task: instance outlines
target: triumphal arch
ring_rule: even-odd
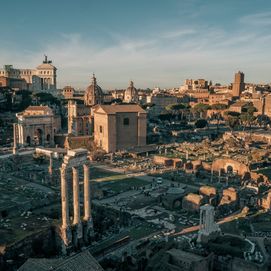
[[[55,123],[54,118],[54,114],[51,108],[47,106],[30,106],[24,111],[16,114],[18,122],[14,125],[15,133],[16,138],[15,139],[17,145],[30,146],[35,146],[54,145],[54,135],[56,131]]]

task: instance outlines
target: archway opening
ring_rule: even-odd
[[[51,136],[49,135],[51,134],[47,134],[46,139],[47,142],[50,143]]]
[[[228,165],[227,168],[227,172],[228,174],[232,174],[233,172],[233,167],[230,165]]]
[[[29,136],[27,136],[26,141],[26,142],[30,147],[31,143],[31,137]]]
[[[43,134],[41,129],[37,129],[35,132],[34,137],[35,145],[42,145],[42,138]]]

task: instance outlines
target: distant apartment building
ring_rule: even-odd
[[[210,105],[217,104],[222,104],[229,105],[231,99],[230,94],[226,93],[217,93],[213,94],[209,94],[209,103]]]
[[[4,69],[0,69],[0,83],[3,87],[4,81],[7,86],[13,88],[18,88],[16,87],[22,88],[26,87],[27,89],[35,91],[54,91],[57,89],[56,76],[56,71],[57,71],[56,67],[52,65],[52,61],[48,60],[46,55],[43,63],[35,69],[22,69],[14,68],[13,65],[4,65]],[[21,85],[25,83],[25,86]]]
[[[70,99],[74,97],[75,91],[73,87],[69,86],[65,86],[62,90],[62,95],[63,95],[65,99]]]
[[[242,102],[241,101],[237,102],[233,104],[229,107],[229,111],[234,112],[241,113],[243,112],[243,108],[248,104],[246,102]]]
[[[197,80],[191,79],[186,79],[183,86],[180,87],[180,92],[186,91],[189,90],[206,89],[208,89],[208,81],[207,81],[204,79],[195,79]]]
[[[4,76],[0,76],[0,87],[7,87],[16,90],[24,90],[28,89],[28,86],[25,80],[24,79],[14,78],[9,78]]]

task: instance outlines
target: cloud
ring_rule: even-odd
[[[246,28],[228,32],[221,28],[202,25],[193,27],[183,26],[183,29],[163,30],[143,34],[139,37],[132,38],[116,33],[108,33],[108,38],[113,41],[103,46],[79,33],[60,33],[57,39],[49,42],[36,50],[30,48],[24,51],[0,47],[0,59],[3,64],[12,64],[16,67],[36,67],[42,60],[44,52],[51,59],[58,69],[58,88],[67,85],[84,88],[89,84],[91,74],[95,71],[99,85],[105,89],[120,88],[126,88],[130,79],[134,80],[137,87],[178,87],[185,78],[205,78],[209,80],[224,82],[228,83],[232,81],[232,77],[235,71],[241,69],[248,75],[249,81],[260,81],[269,80],[270,61],[271,57],[268,47],[271,41],[271,35],[264,36],[264,42],[260,42],[262,37],[257,31],[247,33]]]
[[[162,34],[161,37],[164,38],[169,38],[169,39],[173,38],[177,38],[188,35],[197,33],[195,29],[182,29],[180,30],[170,31]]]
[[[240,22],[246,25],[257,26],[270,26],[271,24],[271,12],[270,11],[268,12],[257,13],[255,14],[246,15],[240,18]]]

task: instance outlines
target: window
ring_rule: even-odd
[[[123,125],[129,125],[129,118],[124,118],[123,121]]]
[[[104,132],[103,131],[102,126],[99,126],[100,133]]]

